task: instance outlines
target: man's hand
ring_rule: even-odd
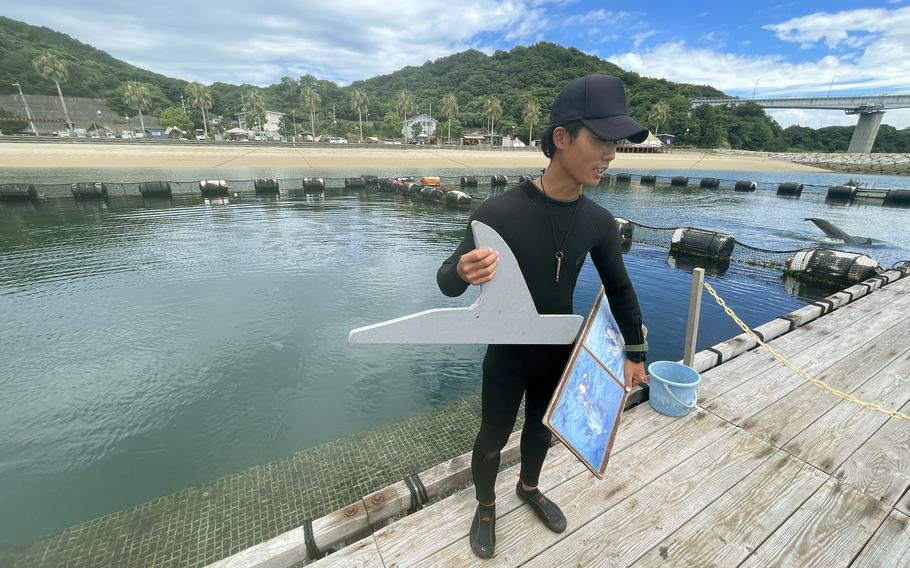
[[[461,256],[456,267],[457,274],[465,281],[473,285],[477,285],[485,283],[491,280],[495,275],[499,257],[499,253],[490,248],[485,248],[481,249],[475,249]]]
[[[632,390],[632,388],[645,381],[646,377],[645,367],[643,362],[635,362],[625,358],[624,372],[626,384],[626,391],[628,392]]]

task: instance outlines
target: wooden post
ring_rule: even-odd
[[[684,364],[691,367],[693,364],[695,354],[701,304],[702,292],[705,272],[703,268],[695,268],[692,273],[692,281],[690,291],[690,296],[686,334],[684,353]]]

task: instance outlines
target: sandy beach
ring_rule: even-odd
[[[275,167],[349,170],[353,167],[377,167],[438,168],[471,170],[505,168],[543,168],[548,161],[540,151],[480,150],[428,148],[392,148],[301,146],[295,147],[211,145],[207,146],[168,144],[10,143],[0,143],[0,168],[200,168]],[[718,152],[694,150],[677,150],[671,153],[655,154],[619,153],[611,166],[613,170],[623,168],[644,170],[651,169],[743,171],[821,172],[826,170],[758,155],[731,155]]]

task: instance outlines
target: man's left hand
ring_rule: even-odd
[[[636,386],[646,380],[646,374],[644,364],[643,362],[635,362],[625,358],[624,372],[627,392],[631,391]]]

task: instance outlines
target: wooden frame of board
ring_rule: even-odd
[[[545,414],[543,420],[544,425],[557,436],[576,457],[599,479],[603,479],[627,396],[624,379],[620,379],[614,371],[609,368],[593,353],[585,346],[585,342],[594,324],[602,304],[609,305],[602,286],[580,335],[575,345]],[[602,458],[598,463],[593,463],[585,454],[570,438],[569,433],[563,431],[554,419],[554,415],[574,402],[566,398],[566,390],[579,367],[580,359],[596,371],[603,371],[602,380],[610,381],[604,384],[604,388],[613,390],[615,398],[611,402],[611,408],[606,408],[601,422],[612,424],[611,430],[607,436]],[[612,329],[619,333],[611,314],[610,320],[613,324]],[[620,364],[624,365],[625,353],[623,348]],[[594,361],[593,366],[586,362],[588,358]],[[620,369],[620,377],[624,374]]]

